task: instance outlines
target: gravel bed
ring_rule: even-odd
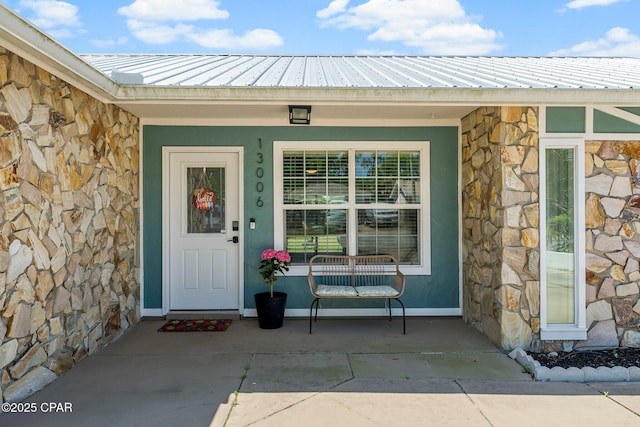
[[[601,350],[593,350],[551,353],[546,354],[540,353],[528,353],[532,358],[537,361],[543,366],[550,368],[559,367],[566,369],[572,367],[579,368],[590,367],[597,368],[602,366],[607,367],[611,367],[619,366],[627,368],[634,367],[640,367],[640,348],[617,348],[619,349]]]

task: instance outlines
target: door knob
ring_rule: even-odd
[[[239,237],[237,236],[233,236],[232,239],[227,240],[228,242],[239,243]]]

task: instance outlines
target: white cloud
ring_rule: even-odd
[[[128,44],[128,37],[120,37],[114,40],[112,39],[107,40],[101,39],[91,39],[90,42],[93,46],[100,48],[112,48],[118,46],[122,46]]]
[[[253,48],[257,49],[274,47],[282,44],[282,39],[274,31],[258,29],[250,31],[242,36],[237,36],[231,30],[209,29],[201,29],[192,25],[178,24],[173,26],[153,24],[132,20],[128,25],[137,39],[149,44],[165,44],[182,41],[191,41],[206,48],[227,49],[248,49]]]
[[[416,47],[428,54],[482,55],[501,48],[497,41],[503,35],[495,30],[482,28],[474,18],[467,16],[463,8],[457,0],[370,0],[347,9],[347,2],[335,0],[328,7],[318,12],[317,16],[323,18],[323,25],[336,27],[340,29],[352,28],[369,31],[368,39],[373,41],[400,42],[407,46]]]
[[[194,31],[195,27],[192,25],[179,24],[173,25],[161,25],[156,23],[152,23],[131,19],[126,22],[129,28],[137,39],[149,44],[164,44],[173,43],[182,40]]]
[[[213,29],[207,30],[195,31],[188,37],[199,45],[207,48],[224,49],[264,49],[276,47],[283,44],[283,40],[276,32],[266,29],[255,29],[248,32],[241,36],[234,35],[233,31],[224,29],[223,30]]]
[[[562,49],[549,53],[553,56],[585,56],[608,57],[640,57],[640,37],[631,33],[629,29],[620,27],[615,27],[610,30],[600,39],[588,41],[578,44],[566,49]]]
[[[606,6],[617,3],[621,1],[626,1],[624,0],[573,0],[566,4],[566,7],[570,9],[579,9],[587,7],[596,6]]]
[[[319,18],[327,18],[336,14],[344,12],[350,0],[333,0],[327,8],[317,11],[316,16]]]
[[[434,54],[455,55],[481,55],[486,54],[488,50],[498,49],[498,47],[495,43],[496,34],[492,31],[487,31],[478,25],[469,23],[461,23],[459,24],[439,24],[426,28],[421,31],[417,31],[405,40],[406,45],[420,48]],[[373,40],[379,39],[374,32],[369,38]]]
[[[127,25],[134,37],[148,44],[166,44],[185,41],[195,43],[205,48],[226,49],[262,49],[275,47],[283,44],[283,40],[276,32],[266,29],[253,29],[242,35],[237,35],[230,29],[213,28],[190,24],[195,21],[218,19],[223,20],[229,18],[229,12],[220,8],[221,2],[216,0],[180,0],[179,5],[172,1],[162,0],[136,0],[129,5],[118,9],[118,13],[127,17]]]
[[[386,50],[364,49],[360,49],[362,50],[358,50],[354,53],[357,55],[366,56],[392,56],[401,55],[403,54],[393,50]]]
[[[63,1],[53,0],[21,0],[18,5],[29,10],[34,14],[31,16],[25,15],[34,25],[45,30],[55,38],[69,38],[77,34],[74,30],[82,26],[78,15],[78,7],[72,4]]]
[[[179,2],[163,0],[135,0],[131,5],[118,8],[118,13],[134,20],[159,22],[170,21],[195,21],[203,19],[227,19],[229,16],[229,12],[225,10],[219,9],[220,1],[212,0],[180,0]]]

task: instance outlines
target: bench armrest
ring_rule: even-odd
[[[402,296],[403,293],[405,288],[405,275],[398,269],[394,278],[393,282],[391,286],[398,292],[398,297]]]
[[[308,283],[310,291],[312,295],[316,296],[317,292],[317,285],[314,278],[312,270],[310,265],[308,276]]]

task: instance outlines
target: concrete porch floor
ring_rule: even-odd
[[[413,426],[422,425],[453,426],[580,426],[603,425],[623,426],[640,425],[640,389],[633,383],[611,383],[589,384],[534,382],[518,364],[458,318],[407,318],[407,334],[402,336],[400,320],[372,319],[320,319],[309,336],[307,319],[286,319],[282,329],[260,330],[256,319],[235,320],[226,332],[176,333],[156,332],[165,320],[145,320],[100,352],[86,359],[44,389],[24,401],[39,408],[35,413],[0,414],[0,426],[249,426]],[[72,413],[42,412],[42,403],[71,403]]]

